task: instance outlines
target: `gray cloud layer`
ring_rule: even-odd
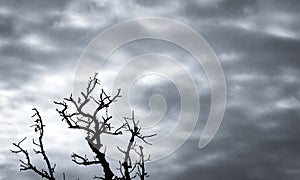
[[[155,1],[138,0],[129,2],[97,0],[79,1],[14,1],[9,0],[0,2],[0,95],[1,130],[0,135],[0,179],[38,179],[33,173],[19,173],[17,157],[9,153],[10,143],[21,139],[25,134],[33,135],[28,127],[31,123],[30,116],[30,108],[38,106],[45,117],[49,134],[47,138],[49,146],[48,150],[54,161],[60,164],[57,174],[66,171],[70,179],[77,177],[88,180],[98,169],[79,168],[70,162],[69,154],[74,151],[85,151],[84,147],[76,141],[82,136],[67,130],[56,115],[52,101],[71,93],[73,75],[80,55],[86,46],[96,35],[115,23],[134,18],[149,16],[157,16],[177,20],[190,26],[203,35],[214,50],[219,58],[224,70],[228,91],[227,108],[222,125],[216,137],[209,146],[201,150],[197,148],[200,135],[208,115],[210,104],[210,97],[208,83],[203,72],[190,64],[191,57],[165,42],[155,42],[151,40],[133,43],[122,48],[111,57],[112,63],[107,65],[109,69],[119,64],[118,57],[131,57],[148,52],[161,52],[180,58],[198,80],[198,84],[204,87],[204,91],[200,93],[201,107],[201,117],[196,129],[191,138],[177,151],[165,159],[147,164],[151,179],[202,179],[206,180],[227,179],[284,179],[295,180],[300,177],[299,132],[300,84],[299,78],[300,32],[299,15],[300,2],[289,0],[282,1],[230,0],[174,1]],[[134,101],[136,106],[148,110],[145,98],[150,96],[152,92],[171,92],[167,97],[168,104],[172,104],[169,113],[178,109],[178,100],[176,91],[169,91],[173,86],[168,84],[161,87],[144,88]],[[57,139],[53,129],[60,133],[61,138]],[[65,146],[64,150],[58,151],[57,146]]]

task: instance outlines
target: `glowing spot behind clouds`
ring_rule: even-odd
[[[39,51],[50,52],[52,52],[56,50],[56,48],[55,46],[51,44],[51,42],[46,40],[39,36],[35,34],[27,34],[29,35],[25,35],[21,40],[22,43],[26,46]]]
[[[281,27],[275,26],[271,26],[266,28],[266,32],[274,36],[285,38],[292,39],[298,38],[297,34],[287,29]]]
[[[282,109],[296,109],[300,108],[300,103],[296,98],[292,97],[291,98],[278,100],[275,104],[276,107]]]

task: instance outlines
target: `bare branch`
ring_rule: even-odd
[[[36,147],[37,145],[38,150],[34,149],[35,154],[41,154],[46,165],[47,169],[47,170],[42,169],[38,169],[37,167],[32,164],[29,152],[25,149],[21,147],[21,143],[25,141],[26,137],[19,142],[17,143],[13,143],[13,145],[18,149],[16,150],[11,150],[11,152],[17,154],[21,153],[25,156],[25,160],[19,160],[21,164],[20,165],[20,171],[32,170],[33,171],[37,174],[43,178],[45,178],[51,180],[55,180],[54,174],[55,172],[55,164],[52,166],[46,154],[43,143],[44,128],[45,126],[43,123],[42,119],[37,109],[35,108],[32,110],[35,112],[32,118],[37,118],[34,122],[36,123],[31,126],[31,128],[32,126],[37,134],[38,132],[39,137],[38,138],[38,142],[34,141],[33,139],[33,143]]]
[[[145,169],[145,162],[150,161],[150,156],[146,159],[143,151],[143,147],[137,143],[151,144],[147,140],[157,134],[145,135],[142,134],[142,129],[139,125],[139,121],[135,119],[133,110],[130,118],[124,117],[122,124],[116,127],[112,124],[112,117],[108,112],[110,105],[115,102],[121,97],[120,93],[120,89],[113,95],[109,95],[102,89],[98,88],[100,82],[96,74],[88,80],[86,89],[80,93],[80,97],[73,97],[72,93],[69,97],[63,99],[61,102],[55,101],[53,102],[60,107],[56,109],[63,122],[67,124],[69,129],[75,129],[84,131],[86,134],[85,140],[86,140],[91,151],[94,155],[94,157],[89,159],[86,155],[82,156],[74,153],[71,156],[72,161],[77,164],[85,166],[94,165],[100,165],[103,172],[103,177],[94,175],[93,179],[114,180],[130,180],[139,177],[144,180],[148,175]],[[37,110],[33,109],[35,113],[32,117],[36,118],[35,123],[31,126],[39,136],[37,140],[33,139],[32,142],[34,147],[33,150],[36,155],[41,155],[46,165],[47,169],[39,169],[31,163],[30,155],[27,150],[21,147],[21,143],[27,138],[22,139],[19,143],[13,143],[17,150],[11,150],[12,153],[18,154],[20,153],[25,155],[25,159],[20,161],[20,171],[31,170],[43,178],[51,180],[55,180],[54,174],[55,172],[55,164],[52,166],[46,154],[43,143],[44,127],[41,116]],[[119,161],[119,168],[117,168],[121,176],[119,177],[111,170],[110,165],[106,158],[106,147],[102,141],[102,135],[110,135],[115,136],[120,135],[124,135],[124,133],[129,133],[128,144],[124,147],[116,147],[124,156],[123,160]],[[139,157],[138,161],[132,158],[132,154],[134,151]],[[94,92],[99,90],[97,97],[93,96]],[[67,178],[63,172],[63,179]],[[95,108],[90,108],[95,105]]]
[[[101,164],[101,162],[99,161],[90,161],[87,157],[86,155],[83,157],[77,154],[73,153],[71,157],[73,162],[77,163],[76,164],[88,166],[88,165]]]

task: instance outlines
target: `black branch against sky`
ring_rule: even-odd
[[[97,73],[89,79],[86,90],[75,100],[72,94],[67,98],[64,98],[63,101],[54,101],[54,103],[60,107],[56,109],[63,121],[67,123],[68,128],[80,130],[84,131],[86,135],[85,139],[91,152],[94,154],[94,158],[88,158],[87,155],[80,155],[74,152],[71,156],[72,161],[77,164],[85,166],[94,165],[100,165],[102,168],[102,176],[93,176],[94,179],[114,180],[129,180],[137,178],[143,180],[150,175],[146,171],[145,162],[150,161],[150,155],[146,157],[143,151],[143,144],[150,144],[147,139],[156,135],[157,134],[143,135],[141,127],[139,125],[139,121],[134,118],[134,111],[130,118],[126,117],[123,118],[123,122],[119,127],[115,127],[111,122],[112,118],[108,112],[110,105],[115,102],[121,97],[119,88],[115,95],[109,96],[102,88],[97,99],[93,94],[100,84]],[[47,169],[40,169],[31,163],[31,156],[28,151],[21,146],[21,144],[26,138],[18,143],[12,143],[18,150],[10,150],[16,154],[23,153],[25,156],[26,161],[20,159],[21,165],[20,171],[31,170],[41,177],[51,180],[55,180],[55,165],[51,165],[50,161],[46,154],[43,143],[44,127],[43,121],[37,109],[32,109],[36,112],[32,117],[37,117],[33,126],[36,133],[39,133],[38,142],[33,139],[33,144],[39,148],[34,150],[35,154],[41,154],[46,165]],[[128,143],[126,147],[114,147],[123,154],[123,159],[119,159],[119,168],[117,168],[117,173],[112,171],[110,162],[106,159],[106,147],[101,138],[103,134],[114,136],[120,136],[129,133]],[[85,108],[92,104],[96,106],[95,107],[92,112],[87,112]],[[139,158],[136,160],[132,160],[132,153],[136,153]]]

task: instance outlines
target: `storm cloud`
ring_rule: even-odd
[[[148,163],[149,179],[169,180],[176,179],[202,179],[207,180],[228,179],[262,179],[279,180],[283,179],[296,180],[300,177],[300,133],[299,129],[300,107],[300,63],[299,59],[300,53],[300,2],[289,0],[262,0],[225,0],[173,1],[144,0],[126,1],[111,0],[61,1],[28,0],[24,1],[10,0],[1,0],[0,5],[0,115],[0,143],[0,180],[9,179],[39,179],[36,175],[30,172],[19,172],[18,157],[8,152],[12,147],[11,143],[21,140],[24,136],[33,137],[33,133],[29,127],[31,123],[31,108],[36,107],[40,110],[46,124],[46,144],[51,160],[58,164],[57,169],[58,179],[64,171],[69,179],[91,179],[94,174],[100,175],[97,167],[90,168],[78,166],[71,162],[70,157],[71,152],[86,152],[88,148],[82,138],[82,134],[69,130],[56,114],[53,102],[69,95],[72,91],[73,80],[81,54],[94,37],[109,27],[123,21],[143,17],[162,17],[178,21],[191,27],[203,36],[215,52],[223,68],[227,86],[227,105],[222,124],[216,136],[208,146],[203,149],[198,148],[199,139],[209,114],[211,99],[209,83],[202,68],[194,65],[192,55],[175,45],[164,41],[147,39],[131,42],[121,47],[109,57],[100,75],[100,79],[110,81],[122,66],[122,62],[142,54],[153,53],[165,54],[178,60],[191,74],[200,89],[199,93],[201,105],[198,123],[191,137],[178,149],[168,157]],[[164,96],[168,106],[165,118],[155,129],[164,135],[168,129],[164,126],[175,124],[180,108],[180,94],[171,82],[157,83],[155,78],[151,81],[139,80],[132,90],[137,94],[130,99],[132,104],[142,116],[150,112],[148,101],[152,94],[158,93]],[[131,66],[128,72],[132,72],[137,67]],[[161,67],[168,71],[172,70],[168,67]],[[26,147],[31,147],[29,141]],[[180,78],[179,72],[175,77]],[[37,158],[36,163],[41,163]]]

